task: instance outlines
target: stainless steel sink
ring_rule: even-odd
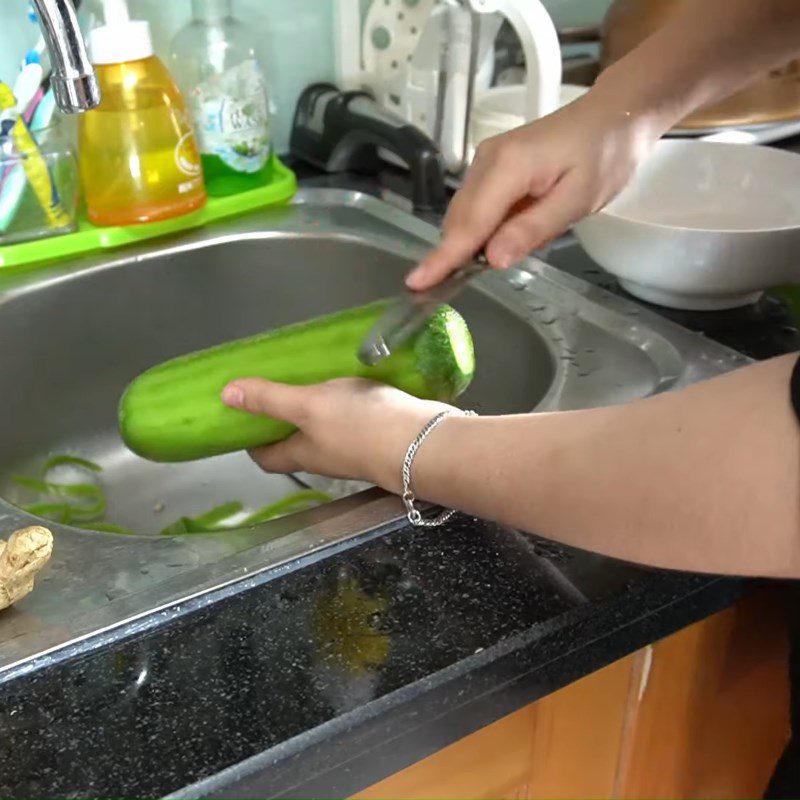
[[[103,466],[102,481],[109,495],[108,521],[151,535],[182,515],[192,515],[231,499],[241,499],[255,509],[298,487],[290,478],[264,477],[243,454],[184,465],[156,465],[136,457],[124,448],[116,429],[116,406],[127,383],[142,370],[176,355],[380,298],[397,291],[409,260],[361,240],[287,234],[210,240],[201,248],[182,248],[117,267],[79,273],[7,296],[0,315],[0,340],[27,344],[10,350],[0,361],[0,429],[4,448],[0,460],[0,492],[13,502],[34,499],[13,484],[12,475],[34,473],[48,455],[70,453],[92,459]],[[471,321],[481,368],[464,402],[488,413],[530,411],[552,387],[558,364],[547,339],[525,320],[488,295],[474,290],[464,299],[463,310]]]
[[[0,617],[0,669],[168,603],[364,534],[403,515],[398,501],[360,485],[308,476],[264,476],[242,453],[184,465],[153,465],[127,452],[116,431],[116,405],[124,386],[140,371],[175,355],[393,294],[400,288],[402,276],[436,239],[435,229],[379,200],[344,191],[307,190],[290,207],[268,211],[128,252],[121,258],[95,257],[0,282],[0,442],[0,536],[35,520],[17,506],[35,499],[14,482],[13,475],[34,473],[49,455],[69,453],[99,462],[109,503],[107,521],[136,530],[137,536],[104,534],[53,524],[56,552],[39,588],[16,609]],[[473,331],[478,364],[477,378],[461,403],[486,414],[577,408],[629,401],[734,368],[743,358],[533,259],[518,271],[482,276],[456,303]],[[305,484],[327,489],[339,501],[250,530],[200,536],[166,537],[154,534],[182,515],[194,515],[231,499],[256,509]]]

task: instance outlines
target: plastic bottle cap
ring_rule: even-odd
[[[104,25],[90,31],[89,38],[90,59],[95,64],[118,64],[147,58],[153,55],[154,51],[149,23],[144,20],[131,20],[123,22]]]

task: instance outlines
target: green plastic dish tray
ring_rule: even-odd
[[[210,197],[203,208],[182,216],[155,222],[122,227],[97,227],[82,219],[76,232],[38,240],[0,246],[0,275],[30,268],[37,265],[100,250],[117,248],[173,233],[196,228],[215,221],[268,206],[287,202],[294,196],[297,186],[296,175],[276,157],[272,156],[272,181],[262,187],[226,197]]]

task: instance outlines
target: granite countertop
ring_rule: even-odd
[[[747,587],[742,581],[650,570],[561,547],[479,520],[458,516],[440,530],[418,531],[402,524],[211,593],[52,655],[0,678],[0,796],[119,797],[340,797],[352,794],[469,733],[637,649],[731,604]],[[769,297],[745,312],[677,316],[680,321],[758,358],[800,348],[800,336],[785,304]],[[548,261],[618,291],[592,263],[573,256],[555,248]],[[353,177],[349,185],[379,193],[381,181]]]

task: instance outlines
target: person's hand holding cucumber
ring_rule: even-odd
[[[660,567],[748,575],[800,577],[800,376],[796,356],[784,356],[675,392],[624,405],[573,412],[473,418],[452,414],[425,439],[426,428],[442,407],[395,390],[348,380],[296,390],[257,380],[235,381],[222,397],[235,408],[286,416],[300,431],[283,443],[254,451],[255,460],[269,471],[305,470],[371,481],[397,493],[406,449],[423,439],[413,461],[413,486],[419,497],[599,553]],[[406,280],[410,288],[423,289],[436,284],[483,248],[492,266],[503,269],[557,235],[582,216],[599,209],[620,191],[663,133],[700,106],[723,97],[800,53],[800,2],[793,0],[705,0],[701,17],[694,3],[684,3],[668,24],[605,72],[589,94],[554,114],[484,144],[448,214],[442,242]]]

